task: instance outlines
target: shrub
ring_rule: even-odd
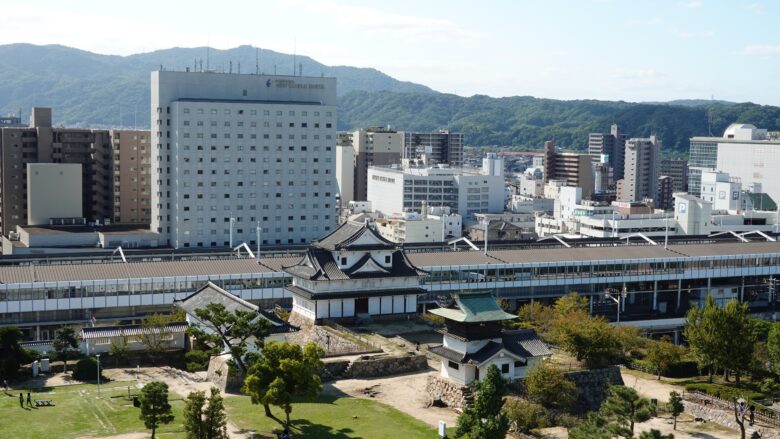
[[[732,400],[736,398],[746,398],[752,400],[758,400],[765,399],[766,395],[760,392],[750,390],[742,388],[740,389],[719,384],[701,383],[692,383],[685,386],[686,391],[697,391],[726,400]]]
[[[82,359],[77,362],[75,368],[73,372],[73,378],[80,381],[96,381],[98,367],[96,359],[91,357],[87,357]]]
[[[539,428],[543,428],[548,426],[548,418],[547,413],[541,405],[522,399],[508,399],[503,409],[509,421],[511,430],[515,432],[528,433],[532,430]]]
[[[201,350],[193,350],[185,354],[186,367],[189,372],[193,372],[206,370],[208,367],[210,356],[208,352]]]

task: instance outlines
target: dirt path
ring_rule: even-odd
[[[672,390],[682,394],[685,388],[669,384],[653,379],[643,378],[633,374],[620,371],[625,385],[633,388],[641,395],[647,398],[654,398],[661,402],[665,402],[669,399],[669,395]]]
[[[448,426],[454,426],[458,415],[448,408],[428,407],[429,401],[425,391],[427,376],[431,374],[438,374],[438,370],[430,372],[408,374],[390,377],[373,379],[354,379],[342,380],[327,384],[323,392],[333,394],[346,394],[352,397],[375,400],[393,407],[432,426],[437,426],[440,420],[444,420]]]

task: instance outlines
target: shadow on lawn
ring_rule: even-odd
[[[336,430],[329,426],[313,424],[306,420],[296,420],[291,422],[293,425],[292,429],[293,437],[298,437],[317,439],[350,439],[357,438],[357,436],[350,436],[349,433],[353,433],[353,430],[349,428],[343,428]]]

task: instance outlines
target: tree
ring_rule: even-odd
[[[680,362],[682,355],[682,349],[679,347],[671,343],[671,339],[667,336],[664,336],[660,341],[650,343],[645,360],[651,364],[657,373],[658,381],[661,377],[661,374],[667,370],[671,366]]]
[[[690,346],[692,352],[696,358],[700,368],[707,368],[709,377],[708,380],[712,384],[715,368],[719,366],[720,355],[719,352],[722,344],[720,328],[720,311],[712,296],[708,294],[704,307],[697,307],[689,310],[686,315],[686,322],[683,333]],[[726,335],[728,338],[732,335]]]
[[[642,422],[649,419],[653,412],[651,403],[648,399],[640,397],[634,389],[623,386],[610,386],[607,399],[603,403],[600,410],[603,415],[606,416],[610,424],[610,430],[614,435],[618,435],[626,437],[633,437],[635,422]]]
[[[143,331],[139,334],[139,340],[144,347],[153,364],[156,364],[158,358],[164,354],[169,349],[172,339],[172,331],[168,325],[175,320],[170,316],[159,314],[153,314],[146,317],[142,320],[142,327]]]
[[[663,435],[660,430],[652,429],[649,431],[645,431],[640,434],[639,439],[674,439],[674,434]]]
[[[676,430],[676,425],[678,416],[684,412],[684,406],[680,394],[675,391],[671,391],[667,407],[669,411],[673,418],[673,429]]]
[[[515,398],[507,399],[503,410],[506,415],[512,431],[528,434],[531,430],[538,428],[543,428],[547,426],[547,414],[544,408],[539,404],[523,399]]]
[[[224,402],[222,397],[218,388],[212,387],[210,390],[210,395],[208,401],[208,406],[206,410],[203,425],[204,439],[228,439],[227,424],[227,417],[225,411]]]
[[[754,326],[748,315],[748,304],[741,304],[735,300],[730,300],[720,312],[719,334],[722,338],[718,355],[718,363],[727,370],[731,371],[735,374],[736,384],[740,388],[742,373],[750,369],[751,362],[756,344],[756,334],[753,330]]]
[[[141,408],[140,419],[144,421],[145,428],[152,430],[151,435],[151,439],[155,438],[156,429],[163,424],[167,424],[173,421],[174,417],[168,398],[168,385],[162,382],[152,382],[145,385],[141,392],[140,400]]]
[[[203,411],[206,401],[205,392],[201,391],[190,392],[185,401],[185,405],[183,413],[183,424],[186,434],[185,439],[204,439]]]
[[[25,361],[27,356],[21,347],[20,342],[22,338],[22,333],[18,328],[9,326],[7,327],[0,327],[0,378],[5,379],[12,379],[17,376],[20,365]]]
[[[543,305],[537,301],[524,305],[518,310],[517,314],[519,318],[518,326],[528,328],[533,328],[544,340],[549,340],[552,334],[554,319],[554,312],[552,307]]]
[[[115,365],[117,366],[120,364],[125,362],[129,354],[129,349],[127,336],[123,336],[117,341],[112,340],[109,353],[111,357],[115,360]]]
[[[280,343],[273,341],[265,345],[259,358],[250,368],[246,376],[242,391],[251,396],[252,404],[263,404],[266,416],[272,416],[268,405],[276,405],[284,410],[286,417],[286,426],[290,427],[290,414],[292,410],[292,400],[294,396],[313,398],[322,390],[322,383],[317,373],[322,369],[323,365],[321,358],[324,354],[324,350],[314,343],[309,343],[304,347],[286,342]]]
[[[232,312],[228,311],[223,304],[215,303],[210,303],[204,308],[196,309],[195,312],[198,318],[206,327],[208,331],[203,330],[195,326],[190,328],[190,333],[201,343],[221,348],[223,346],[231,355],[233,360],[245,375],[248,371],[249,366],[244,357],[247,353],[249,340],[253,338],[257,350],[262,350],[264,340],[270,333],[270,322],[255,312],[245,311],[238,309]]]
[[[740,431],[741,439],[745,439],[746,435],[745,424],[745,419],[748,413],[748,406],[749,402],[742,400],[742,404],[740,404],[741,399],[733,398],[734,407],[734,411],[735,421],[739,427]]]
[[[556,408],[565,410],[569,409],[576,398],[576,385],[566,377],[565,373],[559,368],[549,362],[543,361],[530,369],[524,381],[528,394],[529,399],[542,405],[549,408]]]
[[[569,439],[612,439],[613,435],[610,431],[608,421],[602,416],[594,412],[589,412],[586,420],[575,427],[569,430]]]
[[[488,367],[485,377],[477,386],[476,398],[473,405],[465,409],[462,414],[458,417],[455,436],[459,437],[464,436],[471,439],[504,439],[509,429],[509,422],[507,416],[502,410],[504,403],[504,397],[506,393],[506,383],[497,366],[493,364]]]
[[[767,341],[767,351],[771,369],[776,374],[780,374],[780,323],[774,323],[769,331]]]
[[[558,319],[556,325],[557,340],[565,350],[576,357],[578,361],[583,361],[590,367],[601,367],[614,362],[622,357],[622,345],[619,337],[613,326],[602,317],[593,317],[586,311],[578,310],[568,314],[563,318]]]
[[[63,372],[67,372],[67,364],[68,360],[74,358],[78,353],[78,339],[73,328],[68,326],[62,326],[56,330],[53,342],[52,343],[52,347],[55,352],[58,359],[64,362]]]

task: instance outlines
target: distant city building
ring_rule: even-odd
[[[23,127],[21,116],[10,115],[6,116],[0,116],[0,128],[9,127]]]
[[[663,175],[658,178],[657,183],[656,198],[654,201],[657,208],[666,210],[673,207],[673,193],[675,192],[673,186],[673,178],[669,176]]]
[[[441,242],[462,236],[462,218],[459,214],[425,215],[415,212],[406,212],[399,218],[384,218],[375,220],[376,230],[380,235],[389,240],[398,243],[406,243]]]
[[[677,228],[680,234],[689,235],[709,235],[711,228],[712,204],[697,197],[689,194],[681,193],[675,194],[675,220],[677,224]]]
[[[452,211],[465,217],[477,212],[504,212],[505,190],[503,172],[503,160],[491,152],[483,161],[483,168],[481,172],[469,172],[444,166],[428,167],[401,166],[383,167],[369,167],[368,197],[375,211],[391,216],[411,211],[420,212],[424,201],[430,207],[449,207]]]
[[[113,169],[113,180],[114,210],[113,221],[119,223],[131,223],[150,224],[151,216],[151,152],[150,133],[146,131],[110,130],[112,143],[114,164]]]
[[[688,161],[684,159],[661,159],[659,175],[668,176],[672,178],[673,192],[688,192]]]
[[[338,190],[335,177],[336,145],[336,78],[195,72],[154,71],[151,75],[152,173],[152,230],[160,233],[161,240],[173,247],[225,247],[242,243],[255,245],[259,226],[263,245],[285,245],[306,243],[327,233],[336,225],[335,197]]]
[[[4,235],[16,230],[16,226],[27,225],[28,213],[28,180],[27,165],[38,163],[65,163],[80,164],[82,176],[79,181],[81,193],[81,216],[90,222],[110,222],[123,221],[123,216],[115,214],[141,199],[149,200],[149,195],[143,196],[143,192],[126,192],[120,188],[135,188],[140,190],[149,184],[149,147],[145,151],[140,148],[148,144],[149,131],[117,131],[62,128],[52,128],[52,110],[48,108],[33,108],[29,127],[0,127],[0,161],[2,168],[0,175],[0,231]],[[135,220],[148,223],[148,213],[138,211]],[[123,160],[135,157],[134,162]],[[125,137],[120,141],[120,132]],[[138,142],[131,142],[136,137]]]
[[[381,127],[371,127],[373,128],[360,129],[351,133],[351,143],[354,149],[354,200],[361,201],[367,200],[367,183],[368,167],[373,166],[381,166],[401,163],[403,134],[393,130]]]
[[[769,132],[765,129],[759,129],[749,124],[736,123],[729,126],[722,137],[694,137],[690,139],[689,186],[689,193],[696,196],[701,196],[701,176],[703,171],[715,169],[729,173],[731,177],[739,178],[743,186],[749,186],[754,183],[761,184],[763,191],[777,200],[780,196],[780,173],[774,172],[772,167],[780,161],[780,132]]]
[[[654,134],[647,138],[632,138],[626,141],[625,150],[624,177],[618,191],[618,200],[625,201],[640,201],[646,198],[655,199],[657,190],[657,181],[659,176],[661,143]]]
[[[625,142],[629,139],[629,135],[620,132],[620,128],[617,124],[613,124],[609,133],[590,133],[588,140],[588,152],[593,163],[600,163],[603,155],[607,157],[606,161],[613,170],[613,177],[615,181],[624,178],[624,172]]]
[[[429,164],[445,164],[451,167],[459,167],[463,166],[463,159],[464,137],[463,133],[455,133],[445,130],[430,132],[403,132],[403,158],[410,159],[420,159],[425,155]]]
[[[587,154],[565,153],[557,152],[553,141],[546,141],[544,147],[545,156],[544,165],[544,181],[546,183],[552,180],[565,180],[567,186],[581,187],[583,198],[589,198],[593,192],[594,183],[591,157]]]
[[[354,190],[355,180],[355,150],[350,139],[349,144],[337,144],[336,149],[336,176],[339,192],[340,207],[344,208],[351,202],[355,200],[355,194]]]

